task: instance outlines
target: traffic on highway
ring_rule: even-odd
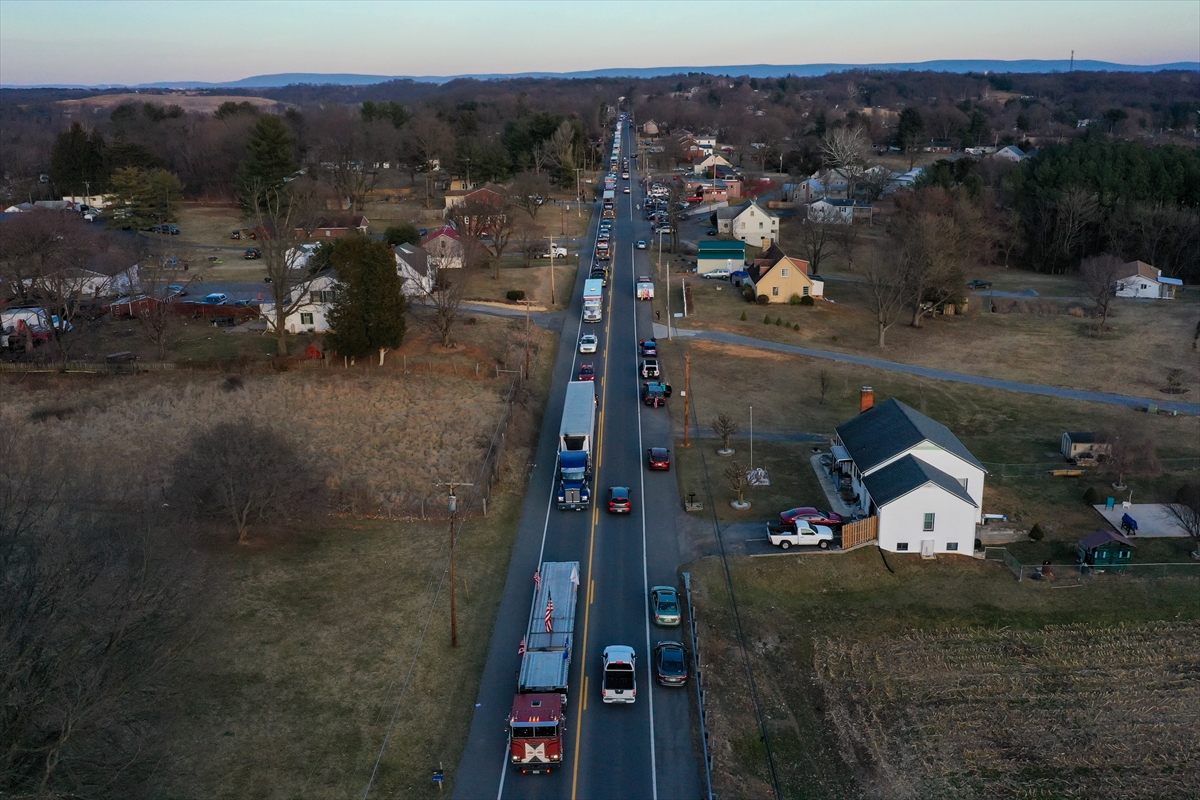
[[[653,222],[633,213],[644,193],[638,184],[636,157],[630,158],[631,120],[623,114],[614,126],[611,153],[588,250],[583,251],[568,321],[555,365],[551,395],[466,750],[456,780],[456,797],[632,797],[695,797],[701,794],[700,767],[694,754],[688,686],[695,667],[678,626],[686,620],[677,571],[683,561],[674,520],[680,503],[670,458],[671,420],[665,409],[672,395],[667,366],[658,356],[650,305],[638,301],[653,298],[652,269],[643,242]]]

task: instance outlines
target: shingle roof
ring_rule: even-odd
[[[1123,535],[1106,529],[1099,529],[1080,540],[1079,545],[1087,550],[1091,550],[1106,544],[1111,541],[1115,541],[1133,548],[1137,548],[1135,544]]]
[[[980,469],[985,469],[947,427],[897,400],[892,398],[837,427],[837,432],[860,471],[864,472],[926,440],[959,457]]]
[[[1131,277],[1138,276],[1157,281],[1159,279],[1160,271],[1151,265],[1141,261],[1133,261],[1123,264],[1122,269],[1121,278],[1127,279]]]
[[[881,507],[927,484],[932,483],[973,506],[977,505],[963,486],[952,476],[911,455],[907,455],[878,471],[864,477],[863,481],[872,499],[877,506]]]
[[[1077,432],[1067,432],[1066,434],[1071,442],[1081,444],[1089,444],[1098,442],[1095,432]]]

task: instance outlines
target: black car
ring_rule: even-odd
[[[257,248],[252,248],[246,250],[243,256],[245,260],[252,260],[261,259],[262,255],[261,251]]]
[[[653,660],[657,682],[664,686],[684,686],[688,679],[687,654],[682,643],[671,641],[657,642],[653,652]]]
[[[967,285],[967,289],[980,290],[990,289],[993,283],[983,280],[972,280]]]

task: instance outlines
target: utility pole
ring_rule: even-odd
[[[451,647],[457,647],[456,589],[455,554],[456,524],[457,500],[455,492],[456,488],[464,486],[473,486],[473,483],[461,482],[453,482],[445,484],[439,482],[438,486],[449,486],[448,507],[451,514],[449,533],[449,552],[450,556],[449,569],[450,591],[450,615]]]
[[[526,326],[525,349],[525,378],[528,379],[530,374],[530,301],[526,300],[524,303],[526,311]]]
[[[551,293],[551,310],[556,305],[554,275],[554,264],[555,250],[554,237],[552,236],[544,237],[549,239],[550,245],[550,271]]]
[[[685,384],[683,393],[684,399],[684,430],[683,447],[690,447],[689,436],[689,426],[690,378],[690,352],[685,355]]]
[[[577,214],[581,219],[581,209],[582,199],[580,183],[580,176],[581,168],[575,168],[577,187]]]

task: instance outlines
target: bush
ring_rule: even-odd
[[[775,321],[775,325],[777,326],[781,326],[782,324],[782,319],[778,317],[777,317]]]
[[[416,227],[410,224],[400,224],[402,225],[389,226],[385,231],[384,236],[388,245],[393,246],[404,244],[419,245],[421,237]]]
[[[754,292],[754,287],[748,284],[742,285],[742,292],[744,299],[748,302],[755,302],[756,298]]]
[[[788,301],[790,305],[801,305],[803,297],[797,293],[793,293],[790,297]]]
[[[507,299],[512,302],[516,302],[524,300],[527,294],[522,290],[509,290],[506,294]]]
[[[805,296],[800,299],[799,305],[804,306],[811,307],[815,305],[815,302],[813,296]]]
[[[1044,537],[1044,533],[1039,524],[1035,523],[1030,530],[1028,535],[1030,540],[1036,542],[1041,541]]]
[[[740,317],[741,321],[745,321],[748,319],[747,312],[743,311]]]
[[[771,324],[771,319],[769,315],[769,314],[764,316],[764,318],[763,322],[768,325]]]
[[[768,295],[762,294],[764,295],[758,295],[756,300],[759,305],[768,305],[770,301]]]
[[[793,325],[793,330],[798,331],[800,330],[800,325],[797,323]]]
[[[1083,500],[1087,505],[1092,506],[1099,504],[1101,501],[1100,493],[1093,487],[1088,487],[1083,496]]]

